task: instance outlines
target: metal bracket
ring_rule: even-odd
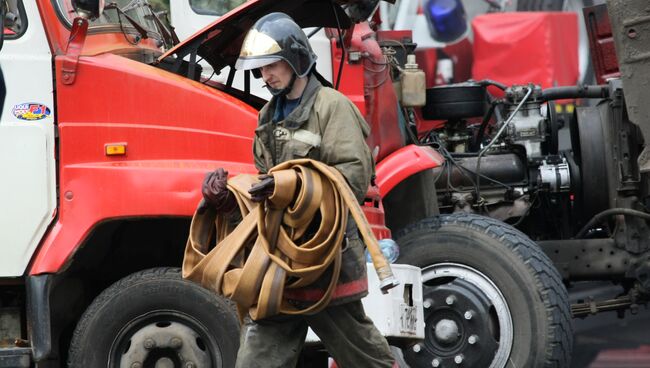
[[[623,84],[625,88],[625,99],[630,120],[639,126],[645,139],[650,139],[650,105],[646,102],[647,90],[647,76],[650,72],[650,7],[647,0],[606,0],[612,27],[612,32],[615,43]],[[647,145],[637,160],[641,172],[650,172],[650,149]]]
[[[65,56],[63,57],[62,72],[61,79],[63,84],[68,85],[73,84],[75,80],[79,57],[83,48],[88,28],[88,20],[80,17],[76,17],[73,22],[67,47]]]

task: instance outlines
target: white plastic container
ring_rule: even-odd
[[[426,83],[425,74],[418,66],[416,62],[414,53],[407,55],[407,61],[401,75],[401,97],[402,105],[406,107],[417,107],[424,106],[426,102]]]
[[[386,294],[382,294],[379,287],[380,283],[372,264],[367,263],[369,294],[362,301],[366,313],[372,320],[382,335],[391,339],[400,339],[419,340],[424,339],[424,330],[425,326],[423,312],[422,283],[420,268],[414,266],[402,264],[390,264],[394,274],[401,284],[392,289]],[[310,328],[306,338],[306,343],[315,344],[321,341]]]

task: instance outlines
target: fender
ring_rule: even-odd
[[[437,167],[444,163],[444,158],[437,151],[430,147],[426,146],[408,145],[394,152],[376,165],[376,182],[379,188],[382,199],[399,183],[410,176],[421,171]]]

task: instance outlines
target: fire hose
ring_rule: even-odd
[[[357,225],[361,236],[370,254],[384,293],[398,284],[354,195],[341,174],[335,169],[318,161],[300,159],[285,162],[269,170],[275,181],[274,193],[260,205],[251,201],[248,189],[259,180],[253,175],[240,175],[228,180],[228,188],[236,198],[243,219],[237,226],[230,225],[227,216],[212,210],[194,214],[186,247],[182,270],[182,276],[234,301],[242,318],[247,312],[255,321],[278,314],[314,314],[325,308],[331,299],[338,280],[341,266],[341,252],[349,212]],[[321,277],[331,266],[332,272],[328,287],[321,299],[307,307],[299,308],[288,302],[283,295],[285,289],[295,289],[310,285]],[[316,216],[320,211],[320,221],[314,234],[306,234]]]

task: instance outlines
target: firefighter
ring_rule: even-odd
[[[251,70],[255,77],[262,78],[273,97],[260,111],[253,146],[255,164],[261,175],[277,164],[291,159],[306,158],[318,160],[339,170],[353,190],[358,201],[362,203],[374,171],[374,162],[365,140],[370,128],[354,104],[342,94],[332,88],[315,70],[316,57],[303,30],[287,15],[282,13],[271,13],[259,19],[246,35],[236,66],[240,70]],[[332,299],[327,308],[316,314],[295,316],[280,315],[257,321],[246,318],[242,330],[236,366],[242,368],[265,367],[295,367],[309,327],[318,335],[325,347],[340,367],[393,367],[394,360],[385,339],[366,315],[360,299],[368,294],[363,241],[359,237],[355,222],[351,218],[346,233],[341,274]],[[206,202],[219,210],[228,212],[234,210],[232,195],[226,188],[227,172],[221,168],[206,176],[202,190]],[[330,276],[327,272],[314,285],[295,290],[285,290],[285,296],[289,301],[301,307],[317,301],[323,294]],[[273,182],[266,180],[250,189],[254,201],[262,201],[273,192]]]

